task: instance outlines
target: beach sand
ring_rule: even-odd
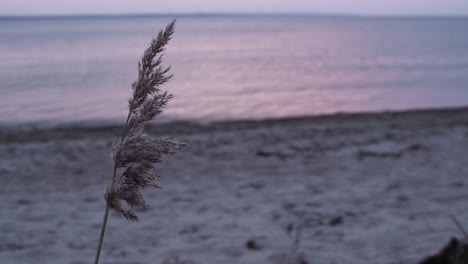
[[[166,264],[197,263],[292,263],[291,258],[302,258],[305,263],[416,263],[425,256],[437,252],[452,237],[462,235],[450,218],[452,214],[468,227],[468,108],[393,113],[351,114],[256,121],[238,121],[207,124],[174,123],[150,127],[149,132],[187,142],[190,147],[169,158],[157,168],[163,190],[153,189],[145,191],[147,201],[152,207],[149,211],[138,213],[142,221],[130,223],[114,214],[110,217],[100,263],[162,263]],[[0,208],[0,263],[92,263],[105,207],[103,194],[111,179],[112,163],[110,156],[112,141],[119,137],[121,127],[96,127],[35,129],[3,128],[0,132]]]

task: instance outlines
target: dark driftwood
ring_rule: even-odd
[[[442,248],[439,253],[425,258],[418,264],[468,264],[468,241],[461,241],[455,238],[452,238],[449,243]]]

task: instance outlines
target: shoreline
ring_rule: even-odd
[[[296,124],[307,123],[319,125],[341,122],[356,122],[363,120],[375,119],[376,122],[381,121],[396,120],[404,118],[411,118],[415,116],[426,116],[431,118],[438,118],[443,122],[444,117],[451,116],[451,119],[462,119],[468,115],[468,106],[458,107],[430,108],[388,111],[356,112],[344,112],[328,114],[274,118],[252,119],[223,120],[210,122],[186,121],[170,121],[150,124],[146,128],[149,133],[157,133],[168,135],[188,134],[247,129],[266,126]],[[70,139],[93,136],[101,136],[106,135],[119,136],[124,124],[120,125],[108,121],[104,124],[100,124],[96,121],[88,122],[64,124],[60,124],[48,126],[43,126],[35,124],[13,125],[0,125],[0,143],[13,142],[36,141],[43,141],[53,139]]]

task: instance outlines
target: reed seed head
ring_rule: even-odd
[[[132,85],[133,93],[129,101],[129,112],[124,133],[120,141],[114,143],[112,156],[114,161],[115,172],[112,184],[108,187],[104,196],[107,206],[130,221],[139,220],[134,210],[147,210],[148,206],[143,197],[142,190],[148,187],[159,187],[155,181],[157,177],[153,172],[153,168],[157,163],[161,163],[166,156],[171,155],[184,146],[184,144],[165,138],[152,137],[144,133],[144,125],[162,113],[164,109],[173,96],[166,91],[162,92],[159,87],[173,78],[169,72],[171,67],[165,67],[161,64],[165,47],[171,39],[175,28],[175,19],[152,40],[138,64],[138,79]]]

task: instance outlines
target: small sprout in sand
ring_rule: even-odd
[[[174,32],[175,19],[152,40],[151,44],[144,53],[142,58],[138,65],[138,79],[132,84],[133,94],[129,101],[129,111],[124,132],[120,140],[114,144],[113,150],[114,170],[112,182],[105,192],[105,198],[107,205],[100,236],[95,262],[98,263],[110,208],[130,221],[139,220],[134,210],[146,210],[148,206],[143,198],[142,190],[147,187],[159,187],[155,181],[157,177],[152,171],[155,164],[160,163],[165,156],[173,154],[185,145],[178,142],[163,138],[154,138],[144,133],[144,125],[159,115],[172,97],[172,95],[161,91],[159,87],[170,80],[172,75],[168,74],[170,67],[162,67],[162,58],[165,46],[171,39]]]

